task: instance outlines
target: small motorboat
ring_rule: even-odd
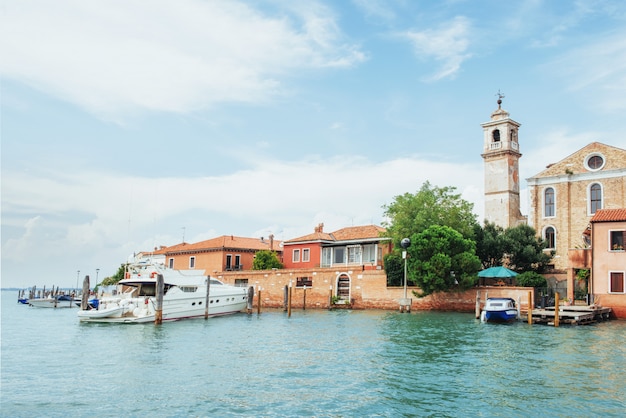
[[[510,298],[488,298],[486,302],[483,310],[481,313],[481,322],[508,322],[516,320],[519,315],[514,299]]]
[[[67,295],[58,295],[56,296],[52,296],[41,298],[28,299],[28,303],[30,306],[42,308],[73,308],[78,306],[74,297]]]
[[[104,306],[100,309],[96,309],[80,310],[78,313],[78,317],[82,320],[88,319],[107,318],[120,318],[125,311],[124,306],[119,306],[118,304],[105,307]]]

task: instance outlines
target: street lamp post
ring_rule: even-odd
[[[75,294],[78,295],[78,287],[80,272],[80,270],[77,270],[77,276],[76,285],[76,289]]]
[[[94,293],[98,284],[98,280],[99,268],[96,268],[96,279],[94,285]]]
[[[403,249],[402,256],[404,260],[404,296],[400,304],[400,311],[406,311],[410,312],[411,304],[412,302],[410,298],[407,298],[407,248],[410,246],[411,242],[409,238],[402,239],[400,244]]]

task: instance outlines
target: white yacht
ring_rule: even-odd
[[[215,316],[235,313],[247,308],[248,288],[228,285],[216,279],[203,275],[205,270],[175,270],[166,268],[160,265],[138,263],[130,265],[125,278],[118,283],[119,294],[99,299],[96,303],[90,303],[87,308],[78,312],[79,321],[85,322],[136,323],[151,322],[155,320],[157,275],[164,275],[164,291],[162,309],[162,320],[165,321],[204,317],[207,304],[207,283],[209,283],[208,316]]]

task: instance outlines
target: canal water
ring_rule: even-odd
[[[623,417],[626,410],[626,321],[611,321],[588,326],[563,326],[558,328],[521,323],[506,325],[481,324],[472,314],[431,312],[418,312],[293,310],[290,318],[283,310],[168,323],[161,325],[80,324],[75,309],[46,309],[17,305],[17,292],[2,291],[1,315],[1,416],[14,417],[189,417],[514,417]]]

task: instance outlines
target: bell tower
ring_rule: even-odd
[[[504,228],[512,227],[525,222],[525,218],[520,213],[519,160],[522,155],[519,149],[518,137],[519,123],[511,119],[509,113],[501,108],[502,100],[505,96],[498,92],[498,109],[491,114],[491,120],[482,124],[484,139],[483,151],[481,155],[484,160],[484,185],[485,207],[485,220],[492,222]]]

